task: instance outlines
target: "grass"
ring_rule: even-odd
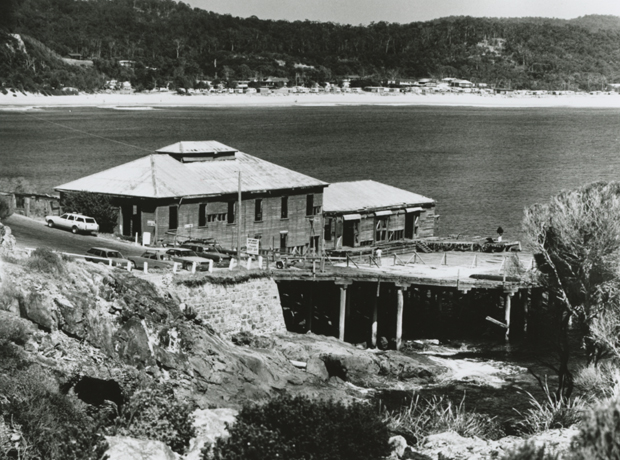
[[[210,284],[223,285],[231,285],[240,284],[255,279],[271,278],[273,272],[266,270],[253,271],[241,270],[236,271],[216,272],[205,274],[197,274],[178,280],[177,284],[186,286],[187,287],[199,287],[208,283]]]
[[[525,435],[534,434],[553,429],[562,428],[567,428],[580,422],[588,406],[587,402],[582,398],[578,396],[567,400],[557,399],[550,391],[545,381],[543,388],[545,395],[545,400],[541,402],[528,392],[525,393],[529,396],[531,408],[523,414],[517,411],[524,419],[517,423],[517,430]]]
[[[434,396],[429,399],[423,399],[417,394],[408,407],[386,413],[384,419],[391,432],[403,435],[407,440],[409,444],[418,445],[429,435],[452,430],[465,437],[477,437],[485,439],[498,439],[505,434],[496,418],[474,412],[467,412],[465,406],[465,394],[458,405],[442,396],[440,397]]]

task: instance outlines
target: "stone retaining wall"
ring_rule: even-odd
[[[277,332],[285,332],[286,330],[278,289],[274,280],[270,278],[250,280],[242,283],[231,285],[206,284],[202,286],[190,288],[183,286],[179,286],[175,290],[187,307],[196,312],[198,318],[202,319],[223,335],[230,335],[238,332],[249,331],[259,334],[265,334]]]

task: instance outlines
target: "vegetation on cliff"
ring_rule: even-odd
[[[619,20],[612,16],[588,16],[569,21],[538,18],[505,19],[457,17],[405,24],[380,22],[357,26],[307,21],[276,21],[220,15],[169,0],[27,0],[8,3],[14,6],[5,15],[4,30],[23,36],[27,53],[14,53],[19,48],[16,38],[5,33],[0,35],[1,62],[0,77],[4,85],[28,89],[56,90],[65,85],[90,90],[99,88],[102,77],[131,81],[135,88],[148,89],[171,82],[173,86],[191,88],[200,80],[225,80],[234,86],[234,81],[268,77],[286,77],[293,84],[333,81],[355,74],[366,82],[428,77],[459,77],[503,87],[541,89],[604,89],[606,83],[620,81]],[[58,58],[78,55],[94,61],[94,68],[71,67]],[[39,45],[39,41],[54,51],[46,53]],[[132,61],[129,66],[120,65],[119,60]]]

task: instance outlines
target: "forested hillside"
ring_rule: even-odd
[[[588,16],[569,21],[539,18],[504,19],[456,17],[406,24],[378,22],[365,27],[305,21],[287,22],[234,17],[212,13],[169,0],[13,0],[12,11],[3,11],[4,30],[39,41],[64,58],[74,53],[95,61],[94,69],[85,70],[32,55],[32,40],[24,39],[28,55],[8,65],[8,55],[15,52],[15,45],[1,48],[0,77],[4,86],[57,89],[61,85],[95,90],[103,78],[128,79],[137,89],[148,89],[172,81],[174,86],[191,87],[197,79],[243,80],[271,76],[288,77],[292,84],[332,81],[351,75],[374,81],[429,77],[455,77],[515,88],[548,89],[603,89],[606,83],[620,82],[620,18],[612,16]],[[136,61],[133,68],[119,67],[118,60]],[[7,42],[12,38],[3,33],[1,40]]]

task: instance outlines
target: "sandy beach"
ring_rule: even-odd
[[[121,110],[146,110],[159,107],[229,107],[310,106],[383,105],[444,106],[515,108],[571,107],[578,108],[620,108],[620,94],[604,95],[518,96],[463,94],[444,94],[422,95],[407,93],[383,95],[373,93],[351,94],[317,94],[261,95],[252,94],[208,95],[201,94],[181,95],[172,92],[121,94],[117,93],[104,93],[61,96],[46,96],[39,94],[25,94],[17,92],[4,95],[0,94],[0,110],[29,110],[48,107],[92,107],[113,108]]]

